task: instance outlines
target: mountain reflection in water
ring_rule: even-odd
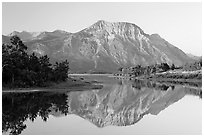
[[[181,85],[168,85],[155,83],[147,81],[142,81],[138,80],[130,82],[131,81],[122,80],[116,84],[104,84],[104,87],[101,89],[85,91],[78,91],[58,93],[56,92],[35,92],[27,93],[29,92],[19,93],[3,93],[2,100],[3,105],[2,112],[2,132],[12,134],[20,134],[26,128],[26,124],[24,124],[26,120],[35,121],[36,117],[41,117],[43,121],[47,121],[50,115],[59,116],[65,116],[70,114],[74,114],[79,116],[89,121],[94,124],[98,127],[102,127],[110,125],[121,126],[126,126],[131,125],[136,123],[143,118],[144,115],[149,114],[156,115],[166,108],[170,105],[180,100],[186,95],[194,95],[200,98],[202,97],[202,89],[188,88]]]

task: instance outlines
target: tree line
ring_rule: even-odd
[[[202,68],[202,57],[201,59],[192,63],[186,63],[186,64],[182,66],[182,69],[185,71],[190,71],[201,70]]]
[[[185,71],[190,71],[201,70],[202,68],[202,59],[199,60],[192,63],[187,63],[182,66],[175,66],[174,64],[170,65],[169,65],[166,63],[157,64],[146,66],[137,65],[133,67],[127,68],[120,68],[117,70],[125,74],[129,74],[129,75],[137,77],[138,76],[145,75],[149,76],[147,75],[163,72],[165,72],[169,70],[179,69]]]
[[[156,74],[154,73],[164,72],[169,70],[173,70],[177,68],[175,66],[173,63],[170,67],[167,63],[160,63],[162,64],[157,64],[153,65],[145,66],[138,65],[134,67],[128,68],[129,70],[128,69],[126,73],[130,74],[129,75],[137,77],[138,76],[145,75]],[[124,72],[125,69],[123,68],[119,68],[119,71]]]
[[[55,82],[59,82],[64,81],[68,78],[69,62],[66,60],[62,62],[57,62],[53,65],[50,63],[49,58],[47,55],[42,56],[38,57],[35,53],[29,54],[27,52],[27,47],[21,40],[18,36],[12,36],[10,39],[10,43],[3,43],[2,46],[2,86],[12,88],[21,87],[25,88],[26,87],[31,87],[35,86],[39,87],[48,86],[50,83]]]

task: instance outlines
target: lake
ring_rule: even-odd
[[[94,76],[84,75],[83,78],[89,81],[96,81],[104,87],[101,89],[88,90],[82,91],[60,92],[35,92],[13,93],[2,93],[2,134],[42,135],[47,134],[56,134],[79,135],[88,134],[101,135],[110,134],[108,135],[119,134],[131,135],[138,134],[144,135],[161,134],[202,134],[202,89],[180,85],[171,85],[163,83],[156,83],[148,81],[121,79],[100,75],[101,76],[93,75]]]

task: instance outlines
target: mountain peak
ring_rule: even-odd
[[[101,25],[110,26],[130,26],[131,25],[135,27],[140,28],[138,26],[133,23],[125,22],[111,22],[103,20],[98,20],[97,22],[92,25],[93,26]]]
[[[12,36],[17,35],[21,32],[15,31],[12,32],[6,36]]]
[[[129,25],[133,25],[139,27],[133,23],[123,21],[119,22],[111,22],[104,20],[99,20],[94,24],[118,24]]]
[[[161,36],[159,34],[155,33],[156,34],[151,34],[151,36],[157,38],[161,38]]]
[[[54,32],[63,33],[66,33],[66,31],[58,29],[56,30],[52,31]]]
[[[132,39],[136,39],[136,37],[145,37],[147,36],[141,28],[136,25],[132,23],[124,22],[110,22],[103,20],[98,20],[98,21],[89,27],[82,31],[82,32],[85,31],[87,33],[97,35],[98,37],[103,36],[109,39],[109,38],[111,39],[115,37],[119,36],[124,39],[126,39],[128,37]]]
[[[98,20],[97,22],[90,26],[90,28],[100,28],[101,29],[105,27],[106,26],[110,25],[111,23],[104,20]]]
[[[99,20],[95,23],[108,23],[108,21],[103,20]]]
[[[36,32],[20,31],[22,32],[14,31],[8,35],[6,35],[10,37],[16,35],[20,37],[23,41],[28,41],[36,39],[41,39],[47,37],[48,35],[50,36],[59,37],[64,36],[68,34],[71,34],[63,30],[56,30],[52,32],[51,32],[46,31]]]

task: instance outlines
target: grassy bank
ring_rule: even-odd
[[[102,85],[96,84],[95,82],[89,81],[85,81],[78,79],[68,78],[67,81],[58,83],[48,83],[46,87],[39,87],[23,88],[13,88],[3,87],[3,92],[26,92],[43,91],[55,91],[59,92],[72,91],[77,91],[93,89],[98,89],[102,88]]]

